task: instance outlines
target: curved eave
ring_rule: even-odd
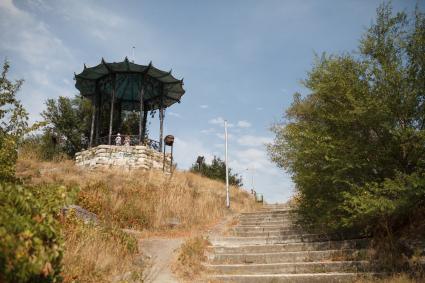
[[[130,62],[126,60],[122,62],[107,63],[102,58],[102,63],[96,66],[92,67],[87,67],[80,73],[75,75],[75,79],[83,79],[88,80],[95,81],[102,78],[107,75],[123,73],[138,73],[142,75],[146,75],[161,82],[165,84],[182,83],[182,81],[175,78],[171,73],[171,71],[168,72],[158,69],[151,64],[147,65],[140,65]]]

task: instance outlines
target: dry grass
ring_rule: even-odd
[[[53,162],[42,162],[31,159],[20,159],[17,165],[17,175],[29,183],[56,183],[80,188],[77,198],[77,203],[98,215],[102,220],[116,225],[122,228],[144,229],[152,233],[160,233],[171,234],[177,232],[199,230],[214,224],[228,212],[225,206],[225,192],[223,183],[206,178],[192,173],[176,171],[172,176],[168,176],[159,171],[140,171],[104,170],[90,170],[77,168],[71,160],[64,160],[59,163]],[[232,212],[249,211],[254,209],[256,205],[250,195],[242,189],[235,187],[231,187]],[[170,229],[171,223],[178,223],[174,229]]]
[[[171,177],[156,171],[91,170],[76,167],[73,161],[62,158],[55,162],[44,162],[26,151],[25,155],[21,154],[17,164],[17,175],[27,184],[58,184],[76,188],[75,203],[98,215],[101,224],[98,228],[80,223],[64,221],[63,230],[65,243],[63,275],[65,282],[132,282],[132,277],[139,280],[142,266],[135,263],[138,256],[137,249],[131,247],[133,238],[125,235],[120,229],[127,228],[143,231],[140,236],[147,237],[154,235],[169,236],[194,235],[214,225],[226,214],[255,209],[256,205],[251,195],[239,188],[231,187],[232,211],[225,209],[225,192],[223,183],[205,178],[195,174],[176,171]],[[188,255],[184,261],[190,263],[183,273],[196,273],[197,260]],[[190,250],[191,242],[184,251]],[[118,279],[125,274],[125,280]]]
[[[197,236],[189,239],[180,247],[178,257],[173,267],[174,272],[178,274],[181,279],[189,281],[199,276],[203,270],[202,262],[206,261],[206,253],[209,243],[207,239],[201,236]]]
[[[126,234],[120,230],[109,227],[104,227],[88,225],[82,223],[76,218],[71,216],[66,218],[63,222],[63,234],[65,241],[65,248],[63,262],[63,272],[64,282],[118,282],[124,278],[128,281],[142,278],[143,265],[137,261],[137,257],[139,257],[137,240],[133,237]]]

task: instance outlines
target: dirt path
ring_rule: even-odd
[[[143,251],[144,256],[148,257],[150,263],[144,274],[144,281],[151,283],[170,283],[179,282],[179,280],[173,273],[171,267],[175,258],[175,251],[183,244],[187,237],[171,238],[161,238],[158,237],[154,238],[142,239],[139,243],[140,250]],[[206,232],[207,236],[212,236],[220,234],[225,230],[227,223],[233,219],[233,215],[230,215],[221,220],[221,221]]]
[[[148,270],[146,270],[145,277],[146,282],[159,283],[170,283],[179,282],[178,280],[172,272],[171,267],[174,257],[174,251],[179,248],[182,243],[184,242],[185,238],[151,238],[147,239],[140,240],[140,249],[143,251],[144,255],[149,257],[151,264]]]

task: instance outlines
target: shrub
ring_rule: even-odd
[[[326,226],[331,229],[378,230],[388,233],[404,227],[425,201],[423,178],[425,170],[425,150],[424,81],[425,15],[418,10],[410,19],[404,12],[393,14],[390,4],[384,4],[378,8],[376,21],[367,31],[360,42],[358,54],[326,55],[318,58],[304,82],[310,93],[304,96],[296,93],[293,103],[286,112],[286,120],[271,128],[276,135],[275,141],[268,148],[272,160],[291,173],[299,195],[299,211],[305,221]]]
[[[0,282],[57,282],[61,281],[60,274],[61,270],[62,248],[62,242],[60,239],[60,228],[58,220],[55,217],[59,211],[61,206],[66,203],[67,195],[65,187],[49,186],[27,187],[6,183],[0,183],[0,240]]]
[[[196,163],[193,164],[190,170],[192,172],[199,173],[204,176],[215,180],[226,181],[226,167],[225,162],[218,157],[214,156],[214,157],[210,164],[203,162],[200,165]],[[231,185],[242,187],[243,186],[242,177],[236,173],[232,173],[232,169],[230,167],[228,171],[229,183]]]

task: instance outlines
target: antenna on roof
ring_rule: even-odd
[[[132,49],[132,63],[134,63],[135,55],[135,46],[133,46]]]

